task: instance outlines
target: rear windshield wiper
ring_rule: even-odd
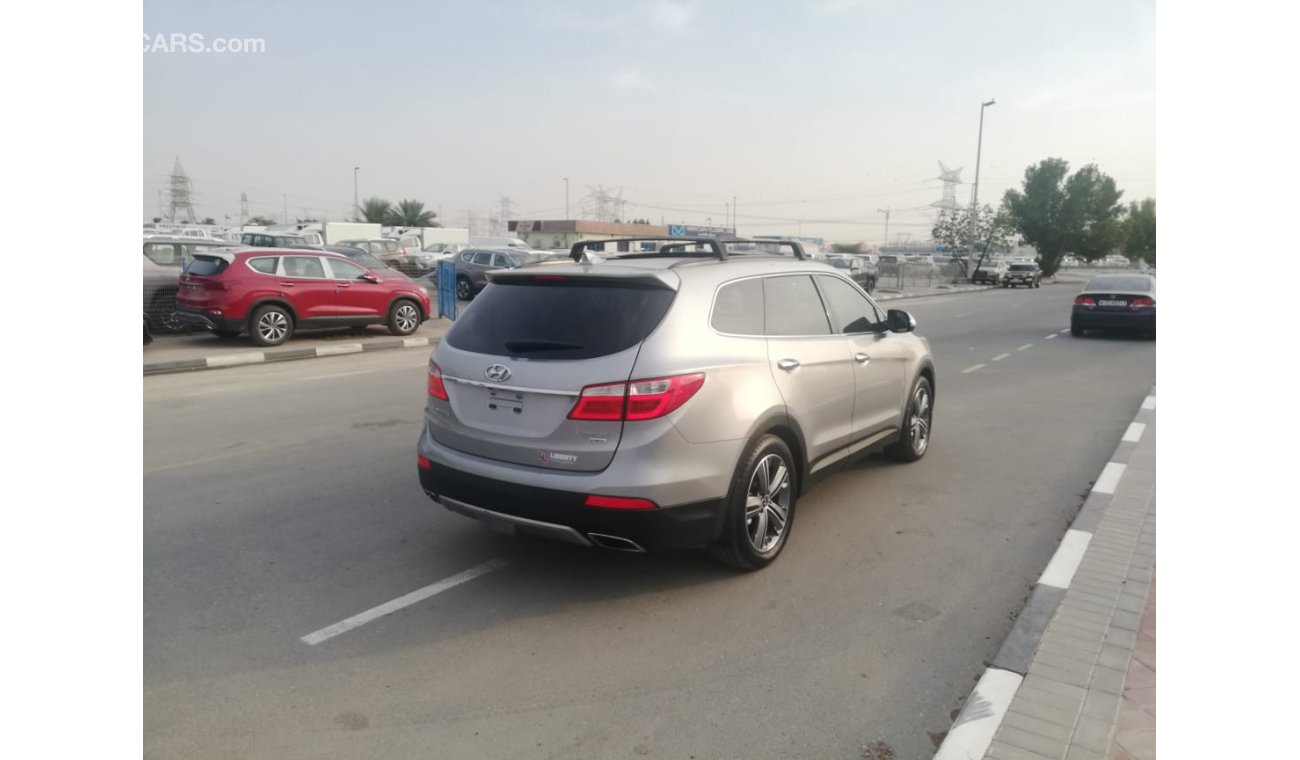
[[[571,342],[548,340],[506,340],[503,345],[512,353],[524,353],[538,351],[565,350],[578,350],[585,347]]]

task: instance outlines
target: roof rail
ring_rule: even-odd
[[[709,257],[724,261],[730,258],[725,246],[737,243],[763,245],[787,246],[791,248],[794,256],[801,260],[807,258],[799,241],[737,238],[662,236],[646,237],[594,239],[578,241],[571,246],[570,255],[575,262],[582,262],[585,252],[597,246],[603,247],[608,243],[626,243],[659,242],[664,244],[657,251],[635,252],[624,252],[616,258],[654,258],[666,256],[688,256]],[[708,251],[697,250],[689,251],[685,250],[687,245],[699,247],[708,247]]]

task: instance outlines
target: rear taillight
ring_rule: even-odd
[[[653,509],[657,507],[655,503],[646,499],[588,495],[584,502],[585,506],[609,509],[635,510],[642,509]]]
[[[679,408],[695,394],[703,384],[705,376],[702,372],[671,377],[635,380],[628,383],[601,384],[585,387],[569,418],[581,420],[647,420],[664,416]]]
[[[431,469],[431,464],[429,460],[425,457],[421,455],[417,455],[417,462],[418,466],[422,469]]]
[[[1093,298],[1085,296],[1077,296],[1074,302],[1077,305],[1084,306],[1088,308],[1093,308],[1096,304]]]
[[[227,289],[225,284],[218,280],[207,280],[203,282],[203,288],[210,291],[226,291]]]
[[[1146,297],[1139,297],[1130,302],[1130,309],[1155,308],[1155,302],[1153,299]]]
[[[438,365],[430,359],[428,374],[428,391],[429,395],[442,400],[449,400],[445,387],[442,374]]]

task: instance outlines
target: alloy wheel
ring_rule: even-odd
[[[418,325],[419,321],[415,307],[408,303],[403,303],[398,306],[395,315],[395,321],[399,330],[404,333],[413,332]]]
[[[258,331],[263,340],[269,343],[274,343],[283,340],[288,330],[288,319],[283,313],[276,311],[267,311],[258,321]]]
[[[923,454],[928,446],[929,434],[931,423],[932,411],[929,390],[926,386],[920,384],[913,395],[910,422],[910,439],[913,450],[917,455]]]
[[[758,463],[751,476],[745,504],[746,530],[752,547],[760,553],[768,553],[779,544],[787,529],[791,496],[789,468],[778,454],[769,454]]]

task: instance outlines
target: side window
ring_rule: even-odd
[[[275,274],[278,259],[275,257],[262,257],[250,259],[248,263],[251,268],[256,271],[267,274]]]
[[[333,279],[350,280],[356,280],[362,277],[366,273],[363,268],[351,262],[334,259],[328,259],[328,264],[331,270]]]
[[[833,322],[834,331],[846,334],[880,331],[883,319],[880,313],[867,298],[857,288],[838,278],[826,275],[817,275],[817,281],[826,299]]]
[[[182,263],[176,259],[175,245],[170,243],[149,243],[144,245],[144,253],[150,260],[157,264],[167,266],[173,266]]]
[[[755,278],[726,284],[719,289],[715,298],[710,324],[718,332],[737,335],[751,335],[760,336],[764,334],[764,293],[763,280]]]
[[[764,294],[765,334],[772,336],[783,336],[826,335],[831,333],[822,301],[809,275],[789,275],[763,279]]]
[[[503,254],[494,254],[494,266],[505,268],[516,266],[516,262],[511,258]]]
[[[381,242],[384,252],[395,253],[400,249],[399,248],[396,241],[390,240],[385,240]]]
[[[483,252],[473,254],[473,263],[477,265],[487,266],[491,266],[493,256],[491,253]]]
[[[466,252],[461,254],[460,259],[463,262],[468,264],[473,262],[473,258],[474,254],[471,252]]]
[[[307,278],[325,278],[324,270],[319,259],[315,257],[299,256],[288,256],[283,258],[285,276]]]

